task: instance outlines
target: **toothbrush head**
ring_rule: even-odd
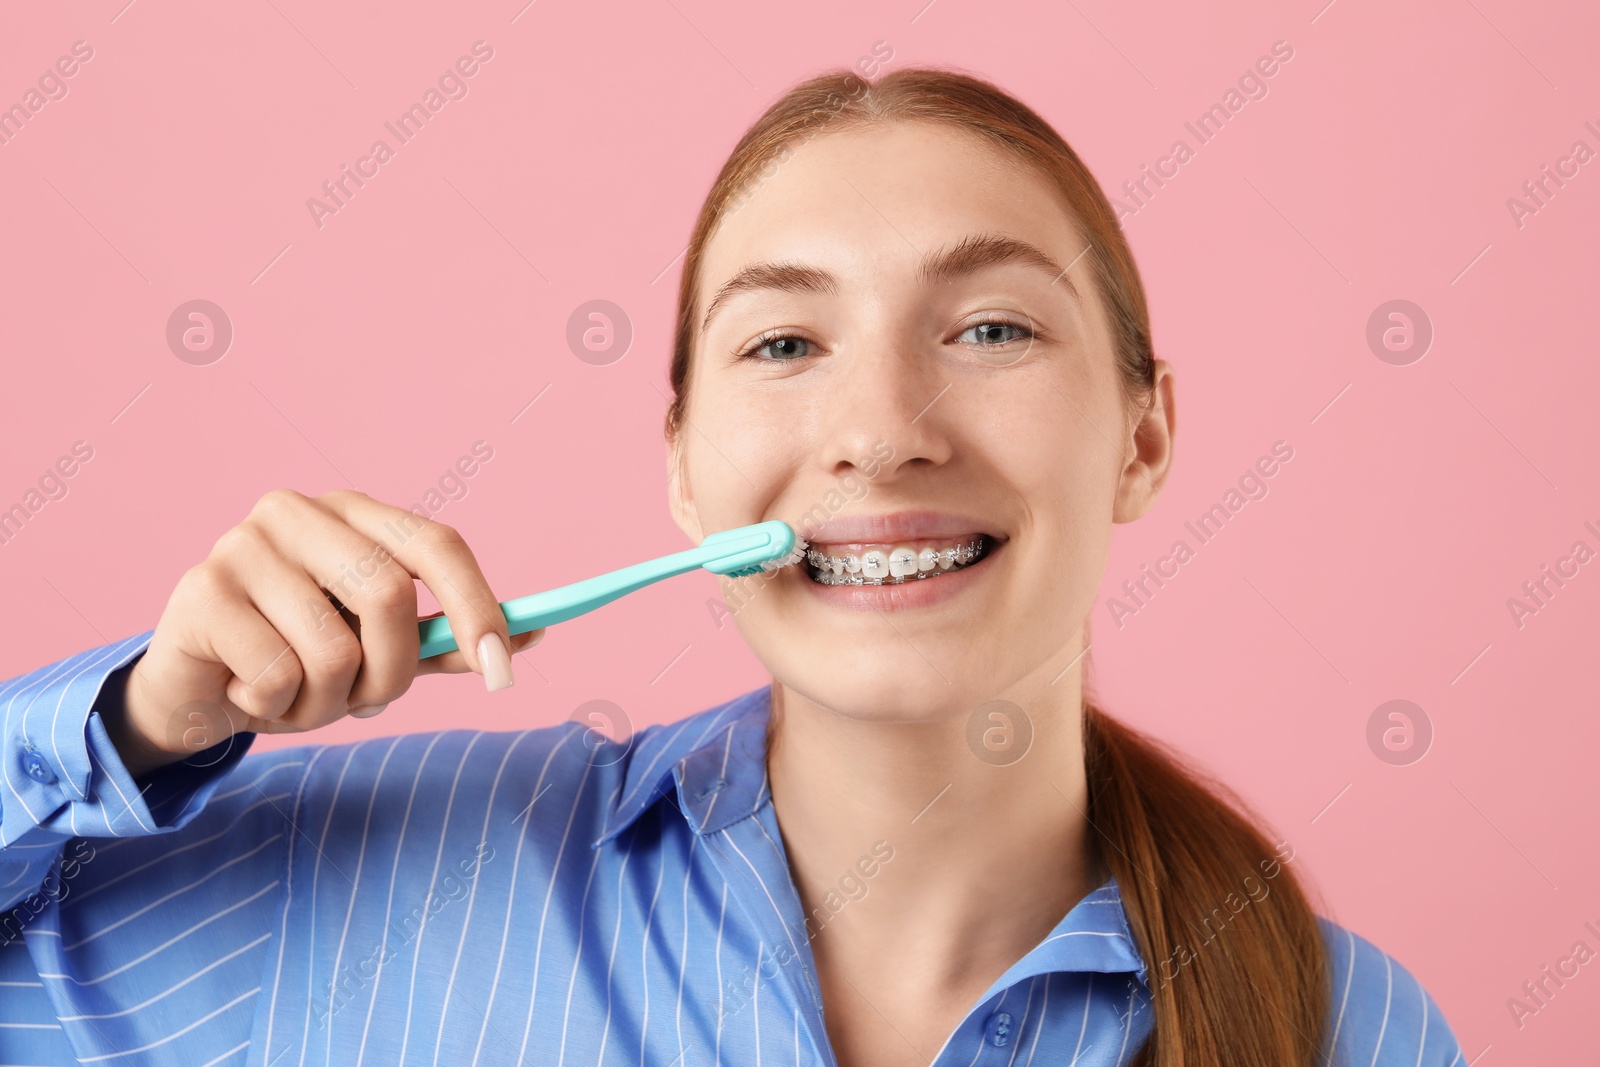
[[[796,535],[791,550],[781,557],[764,562],[758,565],[757,570],[767,572],[774,572],[801,562],[805,557],[808,546],[808,541]],[[754,571],[732,576],[745,576]]]
[[[808,542],[798,537],[788,524],[780,520],[773,520],[708,535],[701,543],[701,548],[725,547],[728,551],[702,566],[707,570],[720,575],[737,578],[750,576],[762,572],[773,572],[800,562],[804,557]]]

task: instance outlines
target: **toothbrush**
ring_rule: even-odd
[[[746,577],[761,571],[774,571],[801,561],[808,545],[788,524],[778,519],[709,534],[699,546],[560,587],[499,604],[508,624],[508,634],[515,635],[574,618],[657,581],[700,568],[729,577]],[[442,615],[418,621],[420,644],[419,660],[459,649],[447,617]]]

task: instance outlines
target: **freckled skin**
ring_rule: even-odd
[[[741,633],[782,685],[820,705],[859,718],[902,721],[957,715],[1043,671],[1047,682],[1082,648],[1078,637],[1103,572],[1112,523],[1138,518],[1152,502],[1161,472],[1124,470],[1135,452],[1115,376],[1108,324],[1075,223],[1046,181],[974,135],[910,123],[896,128],[820,136],[801,147],[707,243],[699,308],[723,281],[749,262],[790,260],[821,266],[842,278],[837,296],[764,292],[733,296],[700,339],[691,366],[689,429],[679,440],[675,513],[690,536],[766,518],[795,518],[820,501],[883,439],[895,450],[853,509],[877,512],[927,506],[981,515],[1008,538],[1005,563],[955,603],[885,621],[828,610],[798,586],[806,577],[795,567],[734,616]],[[1064,265],[1083,302],[1039,269],[1011,263],[931,289],[915,280],[920,254],[987,231],[1029,240]],[[991,310],[1037,325],[1043,336],[980,356],[966,325]],[[736,362],[733,356],[762,332],[793,327],[814,355],[788,365]],[[908,642],[943,671],[903,669]]]

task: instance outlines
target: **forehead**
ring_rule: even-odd
[[[787,157],[752,180],[735,212],[724,219],[704,248],[699,289],[702,309],[706,294],[746,264],[759,260],[793,259],[843,273],[914,266],[923,254],[973,233],[998,232],[1023,238],[1067,263],[1082,251],[1084,241],[1060,191],[1043,175],[1003,146],[975,132],[932,122],[898,122],[823,134],[791,148]]]

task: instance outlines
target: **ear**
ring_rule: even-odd
[[[668,451],[669,507],[674,521],[693,543],[698,544],[703,540],[703,532],[694,503],[684,464],[684,436],[680,431],[671,438]]]
[[[1154,385],[1149,409],[1131,429],[1127,443],[1127,461],[1121,473],[1113,510],[1113,521],[1118,523],[1136,520],[1145,514],[1154,503],[1170,471],[1173,458],[1176,427],[1175,398],[1175,377],[1167,361],[1156,359],[1154,363]]]

